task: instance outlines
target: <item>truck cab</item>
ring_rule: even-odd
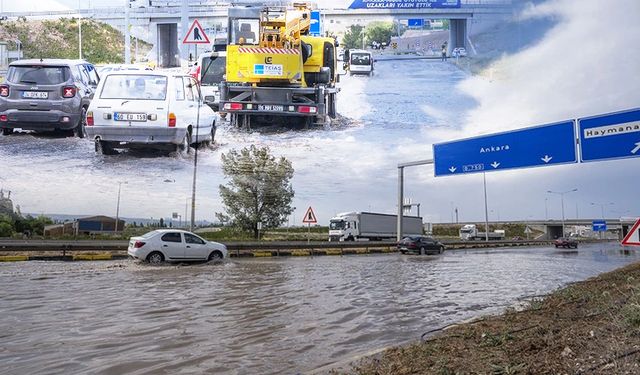
[[[201,90],[205,103],[211,107],[215,111],[219,111],[220,91],[220,82],[225,79],[226,69],[226,51],[220,51],[218,52],[209,52],[201,54],[198,59],[199,72],[198,73],[197,78],[200,83]]]
[[[329,225],[329,241],[352,241],[356,239],[358,235],[357,226],[357,215],[343,214],[339,214],[339,215],[331,219]]]

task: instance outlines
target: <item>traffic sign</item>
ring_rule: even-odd
[[[622,245],[629,246],[640,246],[640,219],[638,219],[629,232],[625,237],[622,242]]]
[[[310,25],[309,34],[312,36],[321,36],[321,22],[320,11],[318,10],[313,10],[315,11],[311,11],[310,20]]]
[[[434,144],[433,148],[435,176],[444,176],[519,168],[545,166],[558,164],[577,163],[574,121],[568,120],[562,122],[507,132],[494,134],[444,143]]]
[[[304,216],[303,223],[312,224],[318,223],[314,212],[311,206],[307,209],[307,210]]]
[[[420,27],[424,26],[424,19],[408,19],[408,27]]]
[[[595,232],[603,232],[607,230],[607,225],[605,220],[594,220],[592,223],[592,230]]]
[[[210,42],[204,30],[196,18],[193,22],[183,40],[183,44],[209,44]]]
[[[610,159],[640,157],[640,109],[634,109],[625,111],[578,119],[578,127],[580,139],[581,161],[585,162]]]

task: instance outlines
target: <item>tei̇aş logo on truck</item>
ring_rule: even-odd
[[[254,67],[254,74],[257,75],[280,76],[284,75],[283,74],[283,67],[282,65],[274,64],[255,64]]]

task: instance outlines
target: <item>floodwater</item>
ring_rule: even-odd
[[[623,251],[616,243],[584,245],[576,251],[561,251],[551,248],[449,251],[438,257],[389,255],[263,259],[231,259],[222,264],[151,267],[129,261],[68,263],[58,262],[0,263],[0,360],[3,374],[124,374],[294,374],[306,372],[374,349],[419,339],[422,333],[474,316],[499,313],[520,300],[546,293],[570,282],[584,279],[640,260],[636,251]]]
[[[288,131],[281,129],[255,129],[249,132],[233,129],[222,123],[216,135],[217,148],[198,153],[196,220],[215,221],[214,213],[223,210],[219,196],[219,185],[225,183],[221,168],[220,154],[251,145],[268,146],[276,156],[286,156],[292,162],[295,172],[292,182],[296,194],[292,206],[297,207],[290,220],[298,225],[308,206],[313,206],[320,223],[326,223],[336,212],[355,211],[395,212],[397,163],[424,158],[430,151],[434,129],[455,127],[461,124],[465,111],[476,104],[455,87],[468,75],[451,64],[423,60],[378,62],[374,76],[341,76],[338,109],[341,117],[328,129]],[[150,219],[169,218],[174,211],[184,216],[185,205],[190,208],[191,187],[193,176],[193,155],[185,157],[155,153],[126,151],[114,156],[97,156],[90,140],[59,136],[20,133],[5,137],[0,135],[0,159],[3,165],[0,175],[0,187],[13,192],[12,197],[24,212],[36,214],[103,215],[116,216],[118,182],[122,182],[119,217]]]

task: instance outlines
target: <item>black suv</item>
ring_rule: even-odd
[[[81,60],[43,59],[35,60],[21,60],[11,63],[4,83],[0,85],[0,126],[3,135],[10,135],[15,128],[38,131],[67,130],[73,130],[75,135],[81,138],[84,137],[84,124],[86,116],[86,111],[92,98],[99,79],[95,68],[91,63]]]
[[[399,251],[403,254],[410,253],[415,253],[420,255],[429,254],[440,254],[444,252],[445,247],[443,244],[431,237],[425,236],[409,236],[404,238],[398,243],[397,247]]]

